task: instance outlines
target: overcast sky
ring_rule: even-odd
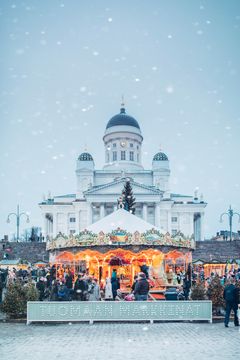
[[[41,225],[41,216],[38,204],[49,190],[54,195],[74,193],[76,188],[75,173],[76,158],[84,149],[85,144],[93,156],[96,168],[101,169],[104,161],[104,149],[102,137],[109,118],[120,111],[121,94],[125,96],[127,112],[138,120],[144,137],[143,150],[143,162],[146,169],[150,169],[153,156],[159,149],[159,144],[169,157],[171,170],[171,191],[191,195],[197,186],[208,203],[206,211],[206,235],[210,236],[220,229],[227,227],[227,222],[219,224],[219,217],[231,203],[235,210],[240,212],[240,164],[239,160],[240,112],[240,0],[213,0],[209,1],[181,0],[131,0],[114,1],[96,0],[74,0],[68,1],[44,0],[8,1],[0,2],[0,135],[0,177],[1,181],[0,226],[0,236],[14,232],[16,223],[6,224],[7,213],[15,211],[18,202],[22,210],[30,212],[31,222],[29,226]],[[234,231],[240,228],[237,217],[234,221]],[[28,225],[22,222],[22,228]]]

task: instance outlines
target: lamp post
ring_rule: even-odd
[[[221,224],[223,221],[222,219],[224,215],[227,215],[229,220],[230,236],[230,241],[232,241],[232,219],[234,215],[237,215],[239,218],[239,223],[240,221],[240,214],[236,212],[234,212],[230,204],[228,211],[224,213],[221,214],[220,219]]]
[[[20,220],[22,216],[26,216],[26,221],[28,224],[30,220],[28,215],[26,214],[28,213],[22,212],[20,214],[19,205],[17,205],[17,212],[15,213],[9,213],[7,219],[7,223],[10,223],[10,218],[12,215],[16,217],[17,234],[17,241],[19,241],[19,234],[20,224]]]

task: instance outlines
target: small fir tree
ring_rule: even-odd
[[[17,318],[23,316],[24,312],[24,298],[25,298],[24,294],[24,290],[22,286],[19,281],[15,281],[17,282],[11,283],[8,285],[6,294],[3,302],[0,309],[10,317]]]
[[[38,292],[33,283],[29,283],[25,285],[21,284],[18,280],[8,285],[6,294],[3,302],[1,305],[1,310],[6,313],[8,317],[13,318],[17,318],[25,316],[27,311],[27,301],[37,301],[39,296]]]
[[[204,283],[205,282],[199,281],[192,288],[191,295],[191,299],[194,300],[205,300],[206,298],[206,291]]]
[[[39,293],[37,289],[36,288],[34,283],[28,282],[30,283],[26,283],[28,284],[24,286],[24,290],[25,294],[26,303],[29,301],[37,301],[39,298]]]
[[[132,188],[129,179],[125,184],[122,193],[124,200],[123,198],[124,204],[124,209],[132,213],[133,215],[135,212],[135,207],[134,207],[136,203],[133,194]]]
[[[217,275],[213,277],[207,291],[208,298],[212,301],[213,310],[215,313],[219,313],[221,308],[225,307],[225,301],[223,297],[224,287],[221,285],[219,276]]]

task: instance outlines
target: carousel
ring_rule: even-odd
[[[81,272],[85,272],[91,276],[97,278],[100,284],[104,282],[107,277],[112,277],[113,270],[116,274],[120,281],[122,291],[128,291],[131,287],[135,275],[141,271],[146,272],[152,285],[152,289],[159,290],[171,286],[179,284],[179,276],[185,273],[192,261],[192,252],[195,246],[193,238],[187,238],[183,234],[179,233],[171,237],[169,233],[161,230],[123,209],[119,209],[95,223],[91,225],[83,231],[76,235],[65,236],[64,234],[58,234],[56,238],[47,243],[47,248],[50,254],[50,264],[56,266],[60,278],[67,268],[76,275]]]

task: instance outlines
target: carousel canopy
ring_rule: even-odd
[[[133,233],[137,231],[140,233],[143,233],[151,229],[155,229],[164,234],[167,232],[162,230],[161,230],[151,224],[123,209],[118,209],[118,210],[106,216],[100,220],[93,224],[89,226],[86,230],[96,233],[102,232],[106,233],[110,233],[118,228],[123,229],[130,233]]]
[[[68,236],[60,233],[47,244],[47,249],[50,250],[80,246],[88,247],[93,246],[107,246],[143,245],[145,244],[150,245],[169,246],[178,247],[194,248],[195,244],[192,238],[186,237],[180,232],[171,237],[169,233],[162,230],[123,209],[118,209],[118,210],[105,217],[76,234]]]

